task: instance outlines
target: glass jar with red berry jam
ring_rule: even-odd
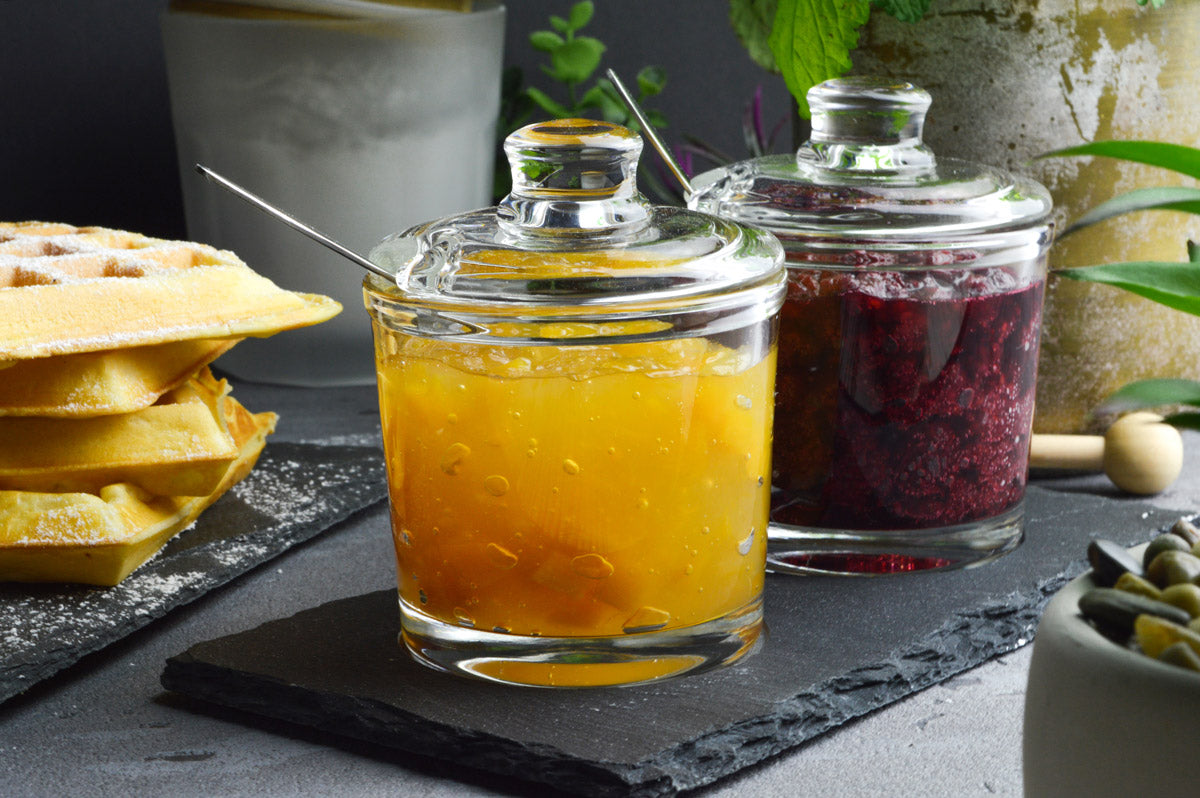
[[[991,167],[935,156],[920,140],[930,95],[915,86],[869,78],[844,78],[825,82],[809,92],[813,135],[796,155],[763,156],[698,176],[690,206],[771,230],[784,243],[789,278],[780,324],[774,437],[769,565],[779,571],[875,574],[980,564],[1015,548],[1023,537],[1023,516],[1047,250],[1051,240],[1050,197],[1042,185]]]

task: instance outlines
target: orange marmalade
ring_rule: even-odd
[[[582,342],[588,325],[572,325],[537,337],[564,337],[564,345],[482,344],[418,337],[376,326],[379,391],[401,599],[410,611],[462,628],[527,636],[570,637],[618,636],[686,627],[720,618],[758,603],[763,587],[769,489],[775,348],[729,347],[705,337],[613,344]]]

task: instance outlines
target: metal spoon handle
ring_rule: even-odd
[[[690,198],[694,192],[689,180],[677,163],[672,155],[649,122],[642,110],[616,74],[611,68],[605,72],[620,94],[628,108],[638,120],[647,136],[685,192],[685,198]]]
[[[268,213],[289,226],[371,272],[392,281],[396,277],[364,257],[271,204],[237,184],[206,167],[197,163],[194,168],[202,175],[252,205]]]

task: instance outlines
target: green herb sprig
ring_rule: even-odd
[[[531,47],[548,55],[550,63],[541,67],[545,74],[565,88],[567,101],[556,100],[545,92],[532,86],[525,89],[527,96],[547,114],[559,118],[597,115],[607,121],[638,129],[637,121],[627,109],[615,87],[607,78],[598,78],[587,89],[583,88],[599,67],[606,47],[600,40],[579,33],[594,17],[594,4],[589,0],[583,0],[572,6],[566,18],[554,15],[548,19],[553,30],[538,30],[531,33],[529,39]],[[649,66],[639,71],[636,76],[637,98],[640,104],[647,98],[660,94],[666,85],[666,73],[661,67]],[[666,126],[666,118],[657,109],[646,109],[648,121],[656,127]]]
[[[552,118],[597,118],[641,132],[639,121],[626,107],[616,87],[605,77],[593,78],[600,66],[607,47],[600,39],[580,33],[594,18],[595,8],[593,0],[582,0],[571,6],[566,16],[550,15],[548,29],[535,30],[528,35],[531,48],[547,55],[549,63],[541,65],[542,72],[553,80],[564,96],[558,99],[537,87],[524,85],[524,77],[518,67],[506,70],[502,87],[502,111],[499,129],[501,138],[528,122],[538,110]],[[668,127],[668,121],[660,110],[647,107],[646,100],[662,93],[667,83],[666,71],[658,66],[645,66],[636,75],[636,100],[646,114],[648,122],[658,129]],[[671,193],[654,174],[642,168],[639,179],[659,197],[669,197]],[[495,194],[501,198],[508,190],[507,166],[501,153],[497,163]]]

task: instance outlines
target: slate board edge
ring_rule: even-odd
[[[1029,642],[1047,602],[1059,588],[1086,569],[1078,562],[1064,572],[1040,583],[1034,591],[1012,594],[1008,601],[963,613],[878,665],[858,669],[810,688],[779,704],[776,711],[703,734],[684,744],[666,749],[634,765],[588,761],[544,745],[519,743],[500,736],[454,728],[367,698],[328,693],[289,683],[269,675],[229,669],[199,660],[188,651],[168,659],[160,680],[164,688],[208,703],[428,757],[451,746],[430,744],[432,740],[452,744],[458,754],[453,762],[483,771],[558,787],[570,784],[576,789],[566,791],[597,798],[655,798],[705,786],[798,746],[841,725],[957,675]],[[960,654],[928,670],[929,655],[953,636]],[[308,719],[297,718],[297,706],[308,708]],[[995,630],[986,640],[979,637],[980,629]],[[531,757],[540,763],[536,771],[525,764]],[[347,698],[355,709],[346,711]]]
[[[35,685],[76,664],[81,660],[146,627],[155,621],[269,562],[291,548],[343,523],[353,516],[368,510],[387,498],[384,483],[380,482],[378,488],[361,501],[336,502],[331,514],[318,522],[296,523],[283,522],[254,532],[254,537],[263,537],[268,541],[263,553],[253,562],[227,566],[221,572],[215,572],[214,579],[202,585],[194,585],[180,591],[169,600],[96,634],[89,644],[78,646],[67,656],[41,666],[17,670],[16,678],[8,677],[0,681],[0,704],[22,694]],[[179,555],[175,562],[209,556],[232,544],[233,539],[223,539],[210,542]],[[272,445],[277,451],[291,447],[353,449],[378,452],[377,447],[325,446],[313,444],[280,443]],[[141,567],[149,570],[155,568],[156,558],[151,558]]]
[[[1081,550],[1079,558],[1027,590],[1010,592],[1003,601],[960,612],[936,630],[897,651],[880,664],[857,669],[813,686],[777,704],[778,710],[702,734],[681,745],[668,748],[633,765],[587,761],[546,746],[521,743],[473,730],[469,733],[490,756],[483,759],[456,758],[457,764],[533,782],[549,783],[559,789],[574,781],[577,794],[597,797],[622,796],[649,798],[703,787],[798,746],[849,721],[868,714],[1032,642],[1043,611],[1057,590],[1089,568]],[[292,685],[267,675],[249,673],[203,663],[187,652],[168,660],[161,679],[165,688],[216,705],[297,724],[295,718],[274,712],[272,701],[231,701],[227,689],[208,689],[205,683],[228,687],[232,679],[241,683],[243,695],[255,695],[255,690],[282,690],[276,695],[321,694],[318,690]],[[319,713],[311,727],[428,757],[429,751],[374,732],[387,724],[330,724],[321,722]],[[553,767],[553,780],[534,774],[506,752],[526,752],[538,748],[539,765]],[[944,646],[950,636],[959,641],[958,654],[926,672],[931,654]],[[464,731],[427,719],[417,719],[416,726],[428,735],[433,727],[457,740],[464,740]],[[356,696],[354,700],[367,712],[377,705],[385,715],[395,716],[403,710]],[[978,633],[986,629],[992,633],[984,640]],[[1182,517],[1199,518],[1194,512],[1183,512]],[[190,677],[199,676],[199,690]],[[592,780],[580,785],[580,777]]]
[[[965,613],[895,654],[889,661],[858,669],[815,686],[780,704],[777,711],[702,736],[689,743],[651,758],[670,774],[675,790],[687,790],[704,786],[801,745],[852,720],[857,719],[1030,643],[1044,608],[1057,590],[1086,569],[1080,564],[1044,582],[1033,592],[1010,595],[1010,602]],[[946,647],[946,640],[955,639],[962,654],[928,670],[928,653]],[[1002,632],[981,643],[977,631],[1001,625]],[[733,737],[738,753],[730,753],[734,746],[719,743],[723,737]],[[682,748],[698,749],[689,757],[679,756]],[[674,759],[673,767],[663,764]],[[703,749],[716,749],[706,754]]]
[[[586,794],[600,796],[660,796],[673,794],[670,778],[659,772],[653,780],[630,780],[623,766],[606,768],[541,744],[523,743],[483,732],[470,732],[421,717],[371,699],[313,690],[269,675],[227,669],[198,659],[186,652],[168,659],[160,680],[164,688],[210,705],[283,722],[471,768],[478,771],[531,781],[527,765],[530,749],[535,749],[540,766],[537,780],[559,789],[583,777],[588,785],[599,788]],[[440,744],[450,744],[462,754],[451,761],[430,752]],[[309,721],[298,718],[296,708],[302,706],[308,711]],[[288,706],[292,711],[282,714],[277,707]],[[236,697],[230,693],[232,684],[237,684]],[[412,742],[408,745],[397,744],[398,739]],[[631,785],[642,788],[635,792],[630,791]],[[644,768],[628,769],[640,773]]]

